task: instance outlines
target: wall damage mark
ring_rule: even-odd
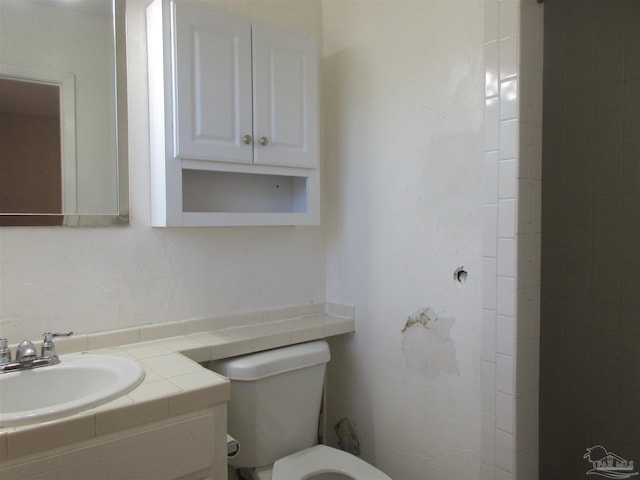
[[[401,332],[403,336],[403,350],[405,354],[407,368],[419,375],[431,380],[435,379],[440,374],[459,374],[455,345],[450,334],[452,328],[455,323],[455,319],[438,317],[430,308],[424,308],[408,318]]]
[[[422,325],[423,327],[428,329],[429,327],[428,325],[431,320],[429,313],[430,309],[423,309],[416,314],[412,316],[408,317],[404,327],[401,331],[403,334],[410,328],[415,325]]]
[[[454,280],[456,284],[460,287],[464,286],[466,282],[468,277],[468,273],[464,268],[464,266],[459,266],[454,272]]]
[[[336,423],[334,427],[338,440],[338,445],[340,449],[352,454],[359,456],[361,452],[360,447],[360,442],[357,434],[355,430],[355,424],[347,417],[343,417],[340,421]]]

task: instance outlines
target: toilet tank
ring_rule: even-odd
[[[330,358],[329,345],[322,340],[211,362],[210,368],[231,380],[231,399],[228,406],[228,433],[239,441],[240,451],[236,457],[228,460],[233,467],[260,467],[273,464],[277,459],[317,444],[318,424],[324,381],[325,367]]]

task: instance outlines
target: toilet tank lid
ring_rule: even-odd
[[[308,343],[299,344],[281,348],[211,362],[210,368],[216,372],[232,380],[252,381],[287,372],[319,364],[326,363],[330,360],[330,351],[327,343],[322,340]]]

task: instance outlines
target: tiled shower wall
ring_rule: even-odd
[[[543,479],[584,478],[591,466],[583,457],[587,448],[598,445],[636,464],[640,464],[640,296],[640,2],[636,0],[549,0],[545,5],[545,44],[543,181],[542,332],[540,455],[540,472]]]
[[[481,479],[538,479],[538,391],[541,207],[542,73],[543,27],[543,7],[534,0],[496,0],[485,2],[485,177],[483,263],[483,336],[482,361],[483,407],[481,455]]]

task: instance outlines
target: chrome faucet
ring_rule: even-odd
[[[72,331],[65,333],[57,333],[45,332],[43,335],[43,340],[40,358],[38,357],[35,346],[31,341],[27,340],[22,341],[17,347],[15,361],[11,361],[11,353],[8,347],[8,340],[5,338],[0,338],[0,373],[4,373],[12,371],[28,369],[59,364],[61,359],[56,355],[53,340],[54,337],[69,337],[73,335]]]
[[[23,364],[28,362],[32,362],[37,359],[37,355],[35,346],[30,340],[25,340],[19,344],[16,350],[16,361]]]

